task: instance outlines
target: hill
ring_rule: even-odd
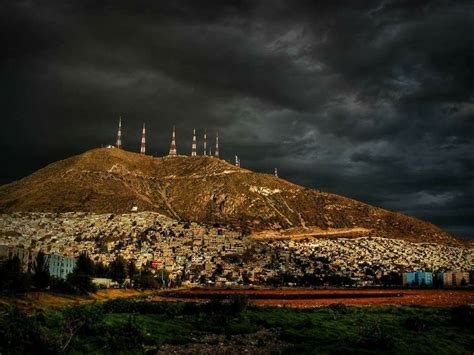
[[[300,236],[319,234],[342,234],[346,236],[366,235],[436,243],[459,244],[457,240],[433,225],[399,213],[392,212],[337,195],[305,188],[268,174],[258,173],[236,167],[222,160],[203,156],[193,157],[185,156],[156,158],[116,149],[101,148],[88,151],[80,155],[48,165],[22,180],[0,187],[0,212],[32,211],[59,212],[79,211],[99,213],[127,213],[136,205],[139,211],[155,211],[176,219],[215,224],[220,223],[270,235],[276,231],[281,234],[296,234]]]

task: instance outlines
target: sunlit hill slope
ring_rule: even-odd
[[[365,230],[364,235],[455,244],[457,240],[433,225],[399,213],[395,213],[344,197],[302,187],[269,174],[258,173],[236,167],[220,159],[202,156],[194,157],[184,156],[156,158],[116,149],[93,149],[80,155],[51,164],[19,181],[0,187],[0,212],[6,213],[18,211],[45,211],[52,212],[83,211],[99,213],[128,213],[134,205],[141,211],[155,211],[177,219],[209,223],[220,223],[227,224],[254,232],[292,230],[302,233],[306,230],[336,231]]]

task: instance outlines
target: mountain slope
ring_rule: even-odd
[[[221,160],[209,157],[190,157],[186,156],[155,158],[121,150],[104,148],[92,150],[71,158],[54,163],[17,182],[0,187],[0,212],[27,211],[46,211],[50,212],[83,211],[101,213],[126,213],[135,205],[140,210],[156,211],[174,218],[210,223],[225,223],[255,231],[289,229],[301,232],[305,230],[336,230],[367,229],[366,235],[431,242],[458,244],[457,240],[433,225],[399,213],[391,212],[336,195],[305,188],[267,174],[256,173],[236,167]]]

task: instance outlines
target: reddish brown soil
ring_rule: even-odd
[[[251,304],[263,306],[283,306],[295,308],[316,307],[337,303],[349,305],[409,305],[432,306],[452,306],[468,304],[474,304],[474,290],[458,290],[392,289],[348,289],[344,290],[340,289],[335,290],[329,289],[213,289],[182,289],[163,293],[161,297],[156,297],[162,300],[178,299],[182,300],[201,301],[212,299],[225,299],[235,295],[244,295],[248,297]]]

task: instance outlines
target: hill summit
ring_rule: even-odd
[[[265,236],[292,234],[292,235],[309,236],[315,234],[340,235],[346,233],[348,237],[357,234],[437,243],[458,244],[457,240],[433,225],[399,213],[392,212],[340,196],[302,187],[270,174],[263,174],[237,167],[222,160],[207,156],[152,157],[117,149],[100,148],[88,151],[82,154],[51,164],[19,181],[0,187],[0,212],[6,213],[21,211],[64,212],[78,211],[98,213],[129,213],[134,206],[140,211],[154,211],[176,219],[213,224],[218,223],[244,229],[250,232]]]

